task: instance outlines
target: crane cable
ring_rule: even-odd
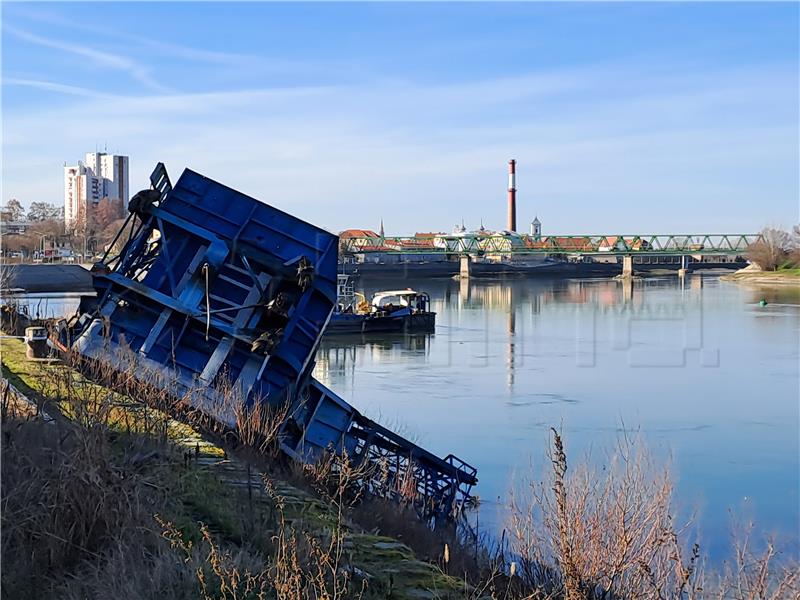
[[[208,341],[209,337],[211,312],[210,311],[209,286],[209,273],[208,264],[207,262],[203,264],[202,270],[205,276],[205,291],[206,313],[206,324],[205,341]]]

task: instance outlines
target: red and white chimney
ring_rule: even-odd
[[[507,231],[516,232],[516,192],[515,169],[516,161],[512,158],[509,162],[508,197],[508,206]]]

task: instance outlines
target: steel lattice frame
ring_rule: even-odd
[[[558,236],[499,235],[470,236],[444,235],[424,239],[413,237],[386,237],[380,238],[358,237],[340,238],[340,252],[346,254],[378,253],[395,254],[488,255],[497,254],[526,255],[605,255],[616,256],[636,254],[661,255],[744,255],[751,245],[763,239],[760,234],[663,234],[641,235],[580,235]]]

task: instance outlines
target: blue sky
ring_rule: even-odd
[[[390,234],[449,229],[463,218],[468,226],[504,227],[506,164],[510,157],[518,159],[518,223],[540,216],[546,233],[633,233],[750,232],[767,225],[789,226],[798,220],[798,4],[514,3],[426,4],[2,3],[3,200],[63,202],[63,165],[103,147],[131,156],[131,190],[143,188],[155,163],[163,160],[175,179],[186,166],[334,231],[353,226],[376,228],[382,217]]]

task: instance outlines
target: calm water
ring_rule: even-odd
[[[55,292],[53,293],[35,293],[19,294],[12,296],[0,296],[0,304],[7,303],[16,305],[20,310],[24,310],[31,318],[42,319],[69,317],[75,314],[78,309],[81,296],[88,294]]]
[[[621,428],[640,430],[655,455],[672,458],[678,508],[685,514],[696,510],[702,544],[715,556],[725,551],[730,527],[729,509],[756,520],[762,530],[775,532],[797,552],[800,525],[799,402],[800,295],[795,291],[759,292],[711,277],[692,276],[682,285],[674,277],[636,282],[631,294],[618,282],[595,280],[494,282],[420,281],[401,284],[430,292],[438,323],[434,336],[325,340],[318,356],[316,376],[365,413],[395,428],[441,456],[452,452],[478,468],[482,526],[499,531],[503,523],[503,507],[515,473],[541,462],[550,427],[561,427],[572,460],[590,450],[598,456],[613,443]],[[398,286],[390,281],[366,281],[366,293]],[[757,305],[762,296],[770,302],[765,308]]]

